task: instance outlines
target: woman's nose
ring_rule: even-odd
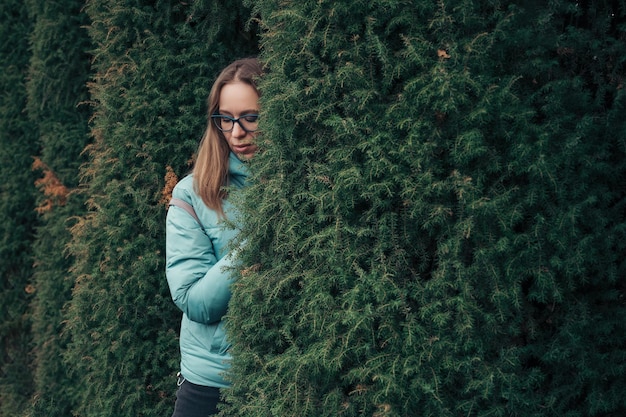
[[[247,133],[242,127],[239,122],[235,122],[233,127],[232,134],[234,136],[238,137],[242,137],[246,135]]]

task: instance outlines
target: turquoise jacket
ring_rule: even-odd
[[[228,255],[229,244],[237,232],[225,226],[224,221],[219,219],[217,213],[207,207],[193,189],[193,179],[191,175],[182,179],[174,188],[172,196],[183,200],[192,205],[203,227],[185,210],[176,206],[170,206],[167,214],[166,227],[166,274],[173,302],[183,311],[180,334],[181,373],[189,381],[199,385],[222,388],[230,384],[223,379],[223,374],[230,366],[229,344],[224,331],[224,317],[231,295],[232,271],[224,271],[233,261]],[[229,157],[229,186],[239,188],[245,186],[247,175],[246,166],[232,152]],[[225,199],[223,209],[229,221],[234,220],[236,213],[232,205]]]

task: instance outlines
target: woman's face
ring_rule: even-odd
[[[228,143],[230,150],[234,153],[242,160],[247,160],[251,159],[258,149],[254,141],[257,133],[246,131],[242,126],[242,124],[248,128],[255,128],[256,124],[254,117],[240,118],[245,115],[258,115],[259,111],[258,104],[259,97],[253,87],[246,83],[240,82],[234,82],[226,84],[222,87],[219,98],[219,114],[235,119],[242,118],[237,122],[233,123],[225,119],[223,120],[230,125],[232,123],[232,130],[223,132],[225,138]]]

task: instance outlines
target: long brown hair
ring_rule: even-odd
[[[206,129],[199,145],[197,156],[193,169],[194,183],[194,189],[208,207],[216,211],[219,215],[223,215],[222,200],[226,198],[226,192],[223,186],[227,185],[228,172],[229,145],[223,135],[211,121],[211,115],[219,111],[219,99],[221,91],[224,85],[235,82],[243,82],[253,87],[256,92],[260,96],[256,83],[258,79],[262,74],[262,68],[257,58],[245,58],[233,62],[222,71],[214,83],[208,98],[208,120]]]

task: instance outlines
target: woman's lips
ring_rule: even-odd
[[[253,155],[256,151],[257,149],[256,145],[252,144],[248,144],[244,145],[236,145],[232,146],[232,151],[237,154],[248,156],[249,156]]]
[[[251,147],[251,145],[235,145],[237,146],[233,146],[233,148],[236,153],[246,153]]]

